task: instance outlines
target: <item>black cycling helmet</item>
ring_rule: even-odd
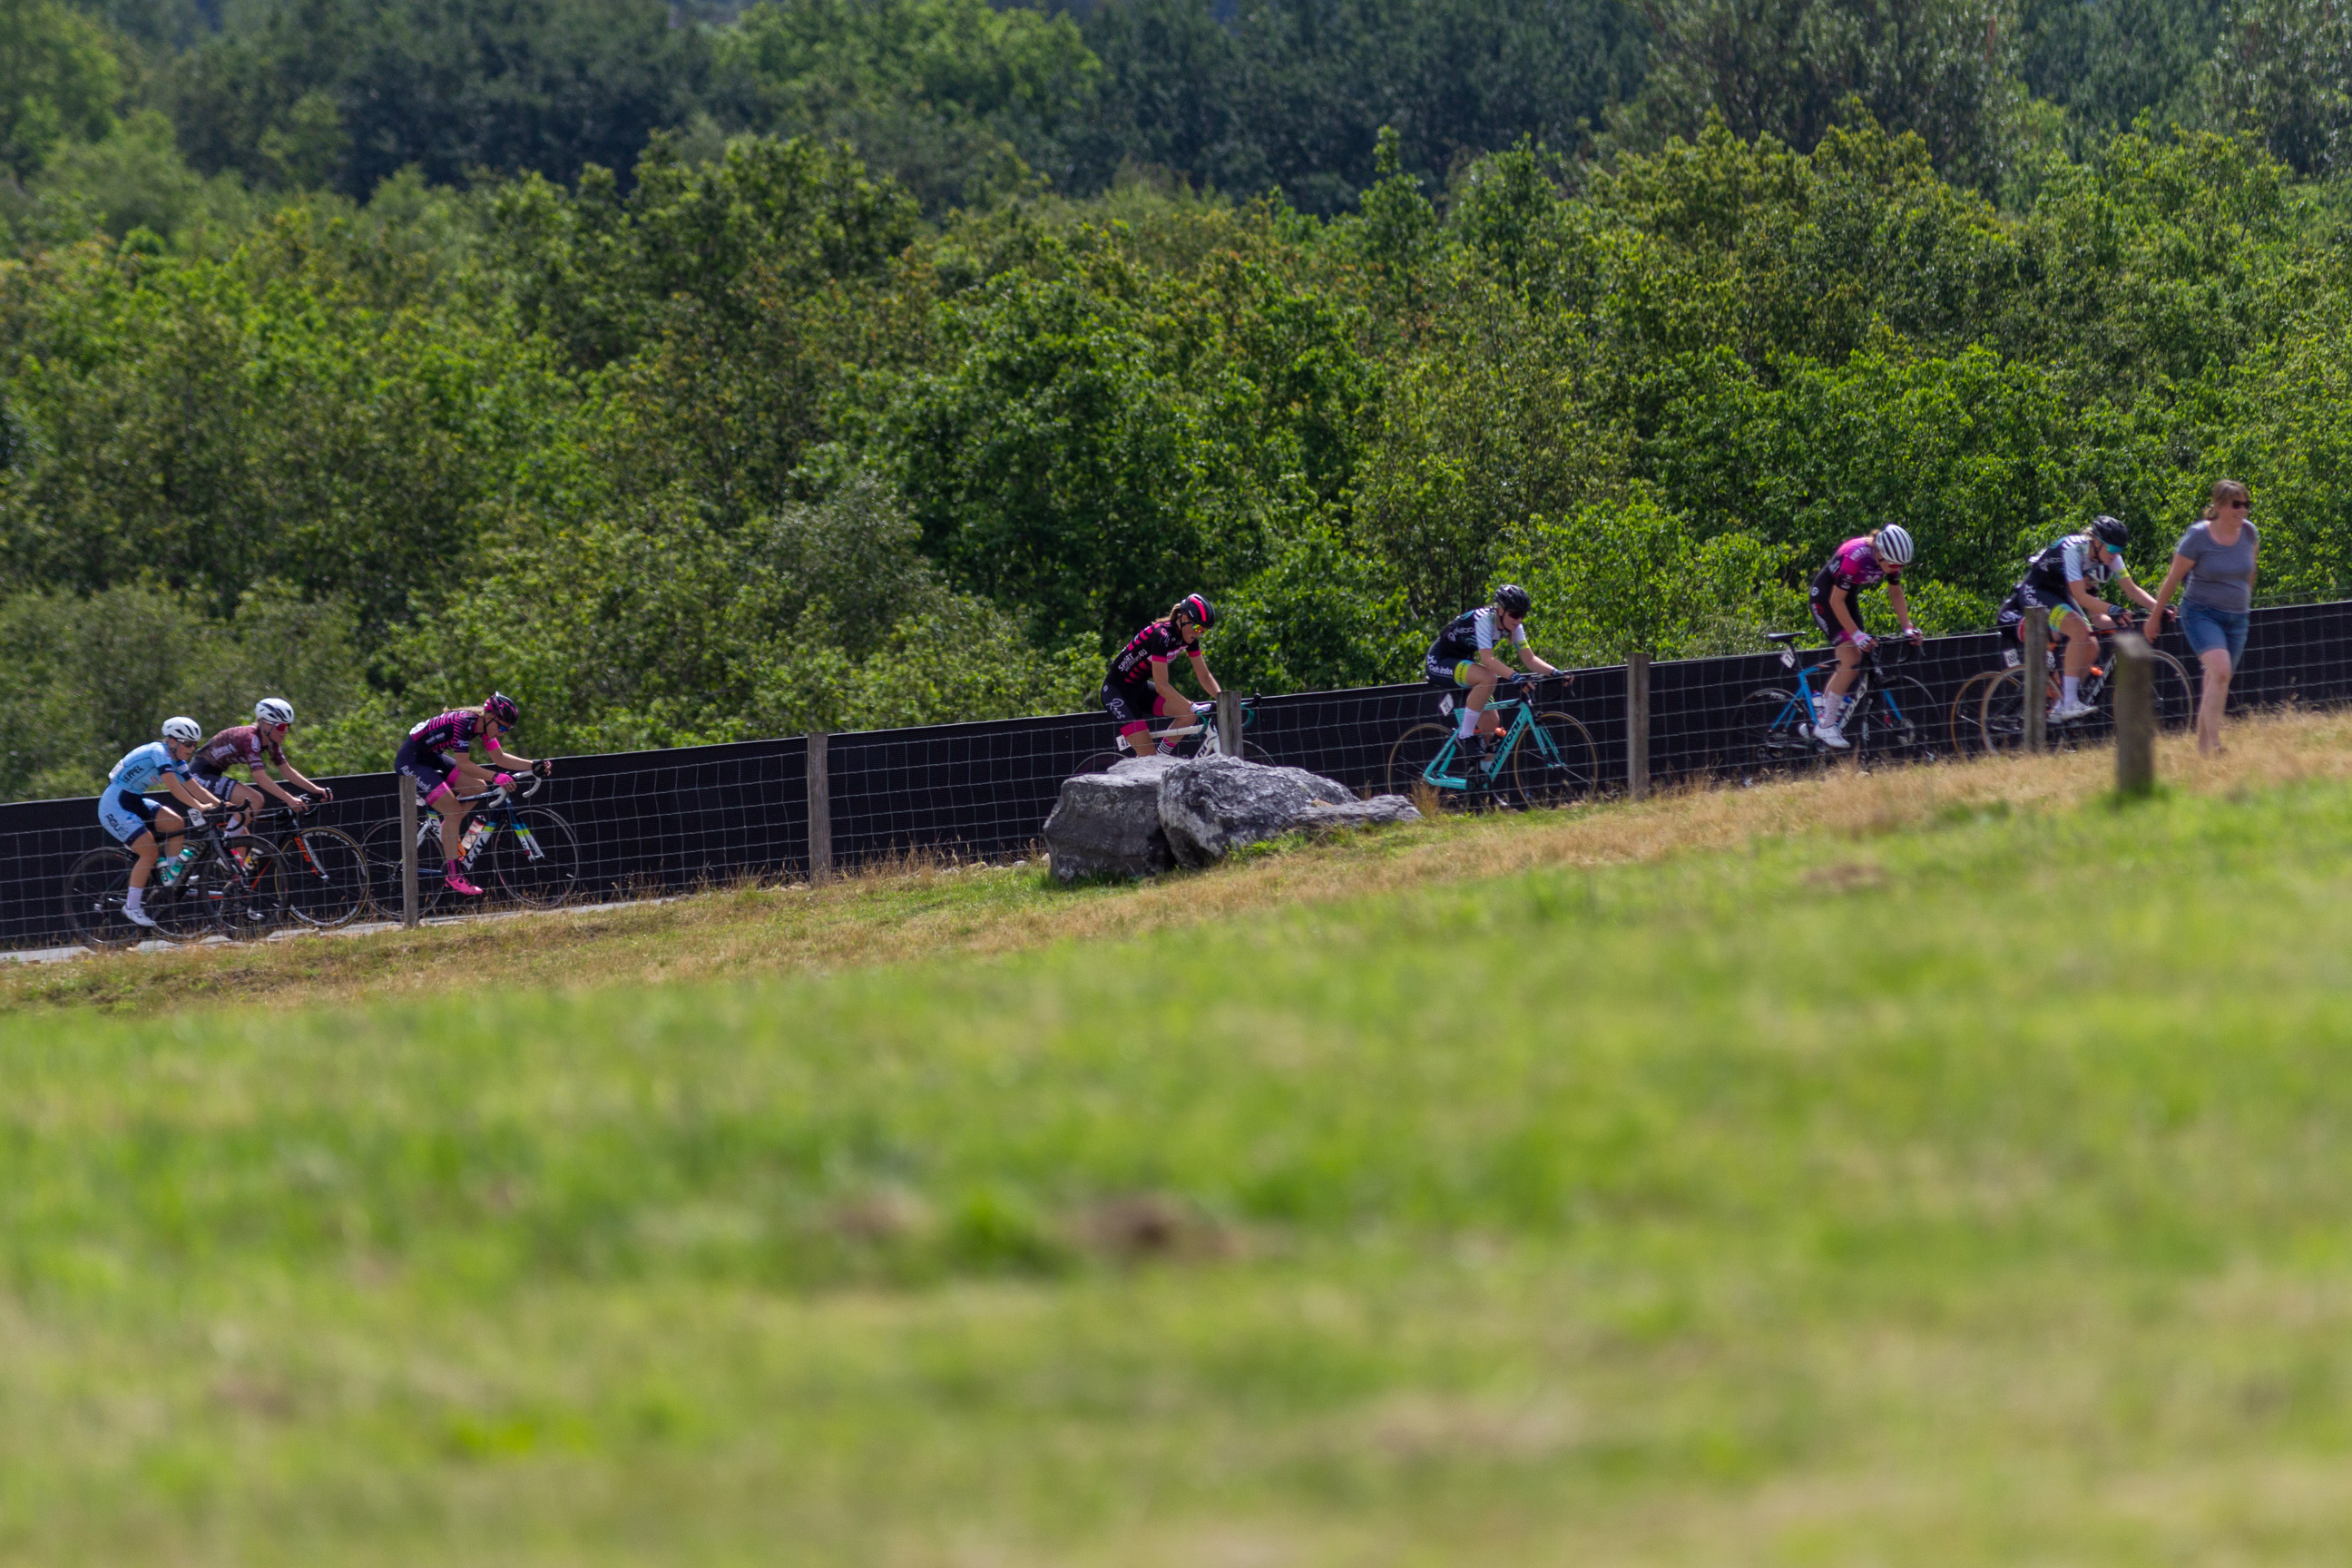
[[[1524,588],[1513,584],[1505,584],[1496,589],[1494,598],[1494,605],[1518,618],[1524,618],[1530,613],[1532,606],[1531,597]]]
[[[482,706],[487,716],[504,726],[512,728],[519,722],[520,715],[519,704],[502,693],[494,692]]]
[[[2102,544],[2119,552],[2128,545],[2130,534],[2127,525],[2122,520],[2103,513],[2093,520],[2091,531]]]
[[[1203,629],[1213,626],[1215,620],[1213,606],[1206,597],[1197,593],[1189,595],[1179,603],[1171,611],[1171,618],[1178,615],[1185,616]]]

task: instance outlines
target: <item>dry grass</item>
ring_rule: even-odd
[[[0,970],[0,1008],[67,1005],[142,1010],[273,998],[331,1003],[414,994],[464,983],[562,989],[736,977],[900,962],[955,953],[986,957],[1073,940],[1125,938],[1270,909],[1559,866],[1595,866],[1736,848],[1755,841],[1822,834],[1851,838],[1928,822],[1957,810],[1998,805],[2026,813],[2073,806],[2109,787],[2113,754],[2101,751],[1864,773],[1846,768],[1759,787],[1672,790],[1642,804],[1615,801],[1550,815],[1456,820],[1286,847],[1204,872],[1136,886],[1058,889],[1036,868],[968,867],[909,858],[819,887],[740,887],[651,905],[229,948],[105,954],[60,964]],[[2161,743],[2158,769],[2169,788],[2216,794],[2313,777],[2352,776],[2352,715],[2287,712],[2232,723],[2227,754],[2200,759],[2186,737]]]

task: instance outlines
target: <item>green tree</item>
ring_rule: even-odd
[[[121,83],[120,67],[100,27],[53,0],[0,0],[0,170],[20,181],[36,173],[60,140],[98,140],[110,128]]]

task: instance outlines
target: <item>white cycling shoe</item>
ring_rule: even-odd
[[[1817,724],[1812,728],[1813,738],[1823,746],[1835,750],[1850,749],[1851,743],[1843,734],[1841,725],[1824,725]]]
[[[2079,700],[2070,702],[2062,700],[2049,710],[2048,718],[2051,722],[2067,722],[2090,715],[2095,711],[2093,706]]]
[[[132,909],[126,905],[122,911],[126,919],[137,925],[149,930],[159,929],[158,921],[142,909]]]

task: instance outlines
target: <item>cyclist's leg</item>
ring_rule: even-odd
[[[1100,693],[1102,705],[1117,725],[1118,745],[1139,757],[1150,754],[1155,748],[1150,744],[1145,708],[1129,690],[1107,683]]]
[[[1454,673],[1456,683],[1465,689],[1463,716],[1457,726],[1457,733],[1465,738],[1477,731],[1491,736],[1500,730],[1499,718],[1491,716],[1487,710],[1499,681],[1492,672],[1471,661],[1462,661],[1456,667]]]
[[[2052,610],[2053,630],[2062,640],[2062,680],[2060,706],[2069,709],[2078,706],[2080,683],[2091,668],[2096,649],[2096,635],[2077,608],[2070,605]]]

